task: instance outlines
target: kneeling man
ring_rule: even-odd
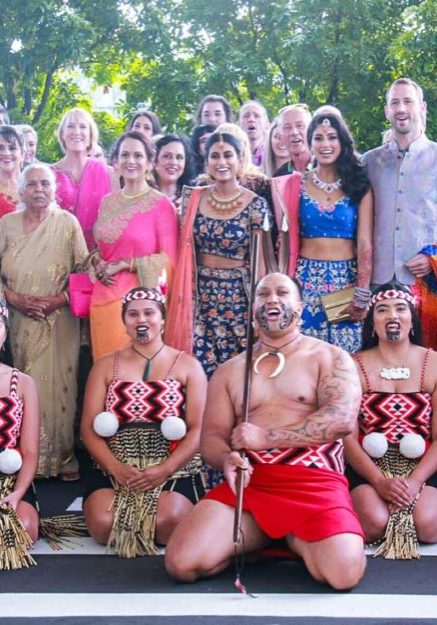
[[[302,303],[298,285],[284,274],[274,273],[263,278],[256,289],[254,312],[258,341],[254,347],[253,375],[250,402],[250,423],[240,423],[242,413],[245,355],[241,354],[218,368],[210,382],[202,441],[202,453],[207,463],[224,471],[226,482],[213,489],[184,519],[174,532],[166,549],[166,566],[169,573],[180,580],[188,582],[220,572],[231,562],[234,553],[233,532],[236,475],[239,467],[245,469],[245,482],[242,525],[245,552],[265,547],[272,539],[284,537],[291,550],[301,555],[311,575],[337,589],[346,589],[355,586],[363,575],[365,564],[362,529],[351,504],[347,482],[343,474],[343,437],[351,432],[357,417],[361,394],[357,372],[350,356],[341,349],[300,333],[299,325]],[[238,450],[247,451],[247,461],[241,460]]]

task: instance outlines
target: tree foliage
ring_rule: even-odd
[[[394,78],[407,74],[423,85],[429,105],[428,133],[436,137],[437,8],[435,0],[217,0],[92,0],[16,0],[0,0],[3,21],[0,27],[0,101],[7,104],[14,120],[34,123],[47,140],[62,112],[82,99],[70,71],[78,68],[101,85],[119,83],[126,92],[126,102],[120,106],[119,115],[127,119],[140,101],[160,115],[168,130],[189,131],[198,101],[207,93],[219,93],[228,98],[236,112],[244,99],[255,98],[263,102],[272,116],[285,104],[304,100],[312,109],[326,102],[338,106],[348,120],[361,148],[371,147],[379,142],[384,125],[383,107],[385,90]],[[109,143],[124,123],[104,116],[104,142]],[[53,139],[48,153],[56,150]]]

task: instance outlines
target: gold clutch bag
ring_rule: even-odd
[[[343,311],[347,308],[352,301],[355,293],[355,287],[350,287],[338,291],[321,296],[322,304],[329,323],[337,323],[341,321],[345,321],[350,319],[349,314]]]

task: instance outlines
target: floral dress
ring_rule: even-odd
[[[194,223],[194,234],[196,254],[209,254],[242,261],[242,267],[229,269],[211,268],[197,265],[196,310],[194,328],[194,355],[201,363],[209,379],[218,365],[246,349],[246,331],[247,325],[250,246],[251,233],[253,229],[260,229],[266,214],[270,217],[270,210],[265,199],[255,196],[252,200],[237,216],[227,219],[219,219],[203,215],[198,210]]]

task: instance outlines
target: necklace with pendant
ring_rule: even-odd
[[[207,203],[211,209],[223,214],[229,214],[234,213],[237,209],[241,209],[243,205],[242,197],[244,192],[243,188],[238,188],[233,194],[225,196],[218,195],[215,190],[211,188],[207,199]]]
[[[265,358],[272,357],[276,357],[278,360],[276,367],[272,373],[267,377],[274,378],[281,374],[284,368],[285,364],[285,356],[281,352],[282,348],[283,349],[295,341],[301,336],[298,334],[289,341],[282,345],[278,347],[273,346],[268,344],[263,341],[260,341],[261,344],[269,348],[269,351],[263,353],[258,356],[255,360],[253,364],[253,370],[255,374],[259,374],[259,365]]]
[[[383,379],[392,380],[396,380],[409,379],[411,373],[410,368],[406,367],[384,367],[380,369],[380,377]]]
[[[312,180],[315,186],[323,191],[329,195],[338,190],[341,189],[342,182],[341,178],[333,182],[328,183],[320,179],[317,174],[317,170],[313,170],[311,173]]]
[[[149,378],[151,373],[152,367],[152,362],[156,357],[162,351],[165,346],[164,342],[157,351],[150,357],[148,357],[143,354],[137,349],[132,344],[131,346],[132,350],[146,360],[146,363],[142,379],[145,383]]]

